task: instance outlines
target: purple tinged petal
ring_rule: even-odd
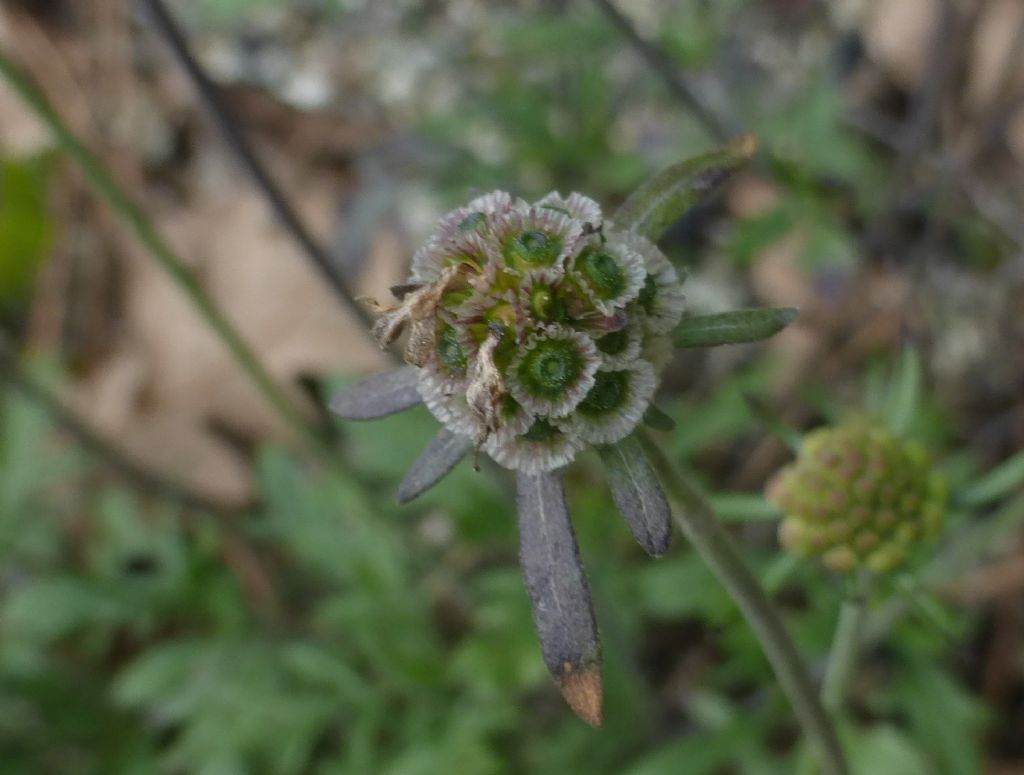
[[[431,441],[414,463],[399,486],[398,501],[402,505],[414,499],[434,486],[444,478],[472,448],[472,442],[468,437],[452,433],[446,429],[442,429]]]
[[[334,397],[330,403],[330,410],[345,419],[354,420],[371,420],[387,416],[407,409],[422,402],[417,385],[417,371],[414,367],[408,366],[391,371],[372,376],[353,384]]]
[[[648,554],[657,557],[665,553],[671,540],[670,508],[657,476],[647,457],[641,444],[633,435],[615,445],[598,448],[605,466],[614,501],[634,536]]]
[[[560,476],[552,473],[530,474],[519,473],[517,477],[517,497],[520,527],[521,563],[545,662],[570,707],[585,721],[593,726],[601,726],[603,697],[600,648],[591,599],[569,515]]]

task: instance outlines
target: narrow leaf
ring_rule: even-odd
[[[906,346],[903,351],[891,386],[887,397],[885,415],[888,427],[893,433],[902,434],[907,432],[921,396],[922,370],[920,355],[914,347]]]
[[[431,488],[447,475],[472,447],[472,442],[468,437],[451,433],[446,429],[441,429],[413,464],[400,484],[398,492],[398,502],[402,504],[407,503]]]
[[[639,441],[632,436],[614,445],[598,448],[605,466],[614,502],[635,537],[649,555],[659,557],[667,550],[671,537],[670,519],[671,512],[661,485]]]
[[[603,696],[598,635],[589,593],[566,503],[562,482],[559,476],[551,473],[533,474],[519,473],[517,479],[517,495],[520,529],[521,563],[545,662],[570,707],[585,721],[595,727],[601,725]]]
[[[417,387],[417,376],[415,367],[408,366],[369,377],[350,386],[334,397],[330,404],[331,411],[345,419],[354,420],[369,420],[384,417],[407,409],[421,402],[421,398]]]
[[[657,407],[651,404],[644,413],[643,418],[643,422],[649,427],[655,430],[670,432],[676,429],[676,422],[668,415]]]
[[[757,308],[691,317],[683,320],[673,333],[674,346],[681,348],[693,348],[752,342],[768,338],[781,330],[794,321],[799,313],[796,308]]]
[[[757,151],[757,139],[747,133],[728,144],[703,155],[676,164],[655,175],[632,193],[618,210],[613,219],[617,228],[634,231],[653,240],[659,239],[667,227],[708,196],[733,173],[751,160]]]
[[[1024,484],[1024,450],[1013,456],[982,477],[966,489],[961,498],[963,504],[969,506],[978,506],[990,503],[1010,493],[1016,488]]]

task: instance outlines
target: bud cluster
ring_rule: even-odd
[[[453,433],[468,437],[504,467],[535,474],[567,465],[586,444],[615,444],[638,425],[654,394],[659,375],[671,353],[670,331],[678,324],[684,307],[680,278],[656,245],[633,232],[616,232],[593,200],[575,193],[565,198],[554,192],[531,205],[497,190],[447,214],[423,247],[414,254],[409,282],[393,289],[399,304],[375,310],[380,314],[373,332],[384,347],[409,329],[405,360],[419,368],[419,391],[430,412]]]
[[[878,572],[887,572],[903,564],[914,545],[935,535],[941,527],[947,496],[946,480],[931,469],[927,454],[920,445],[899,438],[884,428],[861,421],[814,431],[805,438],[796,462],[782,470],[768,487],[768,497],[785,515],[780,527],[780,539],[785,547],[797,554],[819,556],[830,569],[846,574],[862,567]]]

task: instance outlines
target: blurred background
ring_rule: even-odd
[[[304,415],[337,449],[327,461],[275,411],[180,288],[6,81],[0,92],[0,773],[390,773],[792,773],[799,754],[797,726],[751,634],[727,596],[682,538],[665,559],[649,560],[614,515],[596,456],[585,454],[569,476],[569,497],[605,643],[606,728],[589,729],[566,709],[543,666],[517,564],[515,514],[505,473],[466,465],[412,506],[395,506],[395,486],[437,427],[423,408],[370,425],[332,424],[321,408],[335,388],[389,364],[254,186],[140,4],[107,0],[6,0],[0,4],[0,49],[33,78],[75,134],[101,161]],[[823,669],[843,584],[811,563],[789,563],[777,548],[775,514],[759,492],[791,453],[760,422],[746,397],[803,430],[876,405],[902,348],[912,344],[924,363],[924,392],[911,425],[955,484],[989,470],[1024,448],[1024,4],[1021,0],[665,0],[480,2],[476,0],[180,0],[168,4],[261,159],[348,285],[383,302],[436,217],[475,194],[502,187],[526,198],[579,189],[611,208],[650,173],[746,130],[761,137],[759,162],[671,229],[662,245],[688,275],[691,312],[760,305],[800,306],[800,321],[767,343],[679,354],[666,377],[660,404],[679,424],[663,443],[697,473],[769,590],[816,675]],[[1024,489],[1015,484],[988,502],[952,513],[947,534],[872,614],[843,732],[857,774],[1024,773]]]

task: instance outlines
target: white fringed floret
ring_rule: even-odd
[[[483,450],[499,464],[507,468],[529,474],[536,474],[555,470],[569,464],[586,444],[577,435],[558,430],[551,438],[539,441],[532,441],[520,435],[507,439],[500,439],[493,435],[484,445]]]
[[[590,224],[592,230],[597,230],[601,228],[603,221],[601,209],[596,201],[576,192],[571,193],[568,197],[562,197],[560,193],[553,191],[536,202],[536,206],[563,210],[573,218],[584,224]]]
[[[644,284],[647,272],[642,256],[617,235],[613,233],[602,247],[594,238],[594,249],[607,254],[613,258],[621,271],[625,282],[622,292],[613,297],[603,299],[595,292],[588,279],[577,266],[585,252],[581,250],[571,259],[569,273],[596,309],[605,315],[611,315],[637,297]]]
[[[617,232],[615,236],[641,256],[646,271],[654,281],[656,290],[652,311],[644,315],[646,329],[655,333],[668,333],[678,325],[685,309],[685,298],[682,279],[664,254],[648,239],[632,232]]]
[[[658,381],[653,365],[643,360],[637,360],[626,369],[620,370],[626,374],[626,393],[619,406],[598,414],[584,414],[579,407],[568,417],[556,420],[557,425],[565,431],[578,436],[585,442],[593,444],[613,444],[628,436],[640,422],[650,404],[658,385]]]
[[[575,408],[594,384],[594,375],[601,363],[600,355],[592,339],[585,334],[562,325],[552,324],[544,327],[527,338],[507,370],[506,378],[511,395],[528,411],[536,416],[555,417],[567,414]],[[571,385],[566,386],[562,395],[556,398],[548,398],[535,395],[519,376],[518,371],[532,352],[542,344],[548,342],[568,342],[580,356],[583,362],[579,373]]]

